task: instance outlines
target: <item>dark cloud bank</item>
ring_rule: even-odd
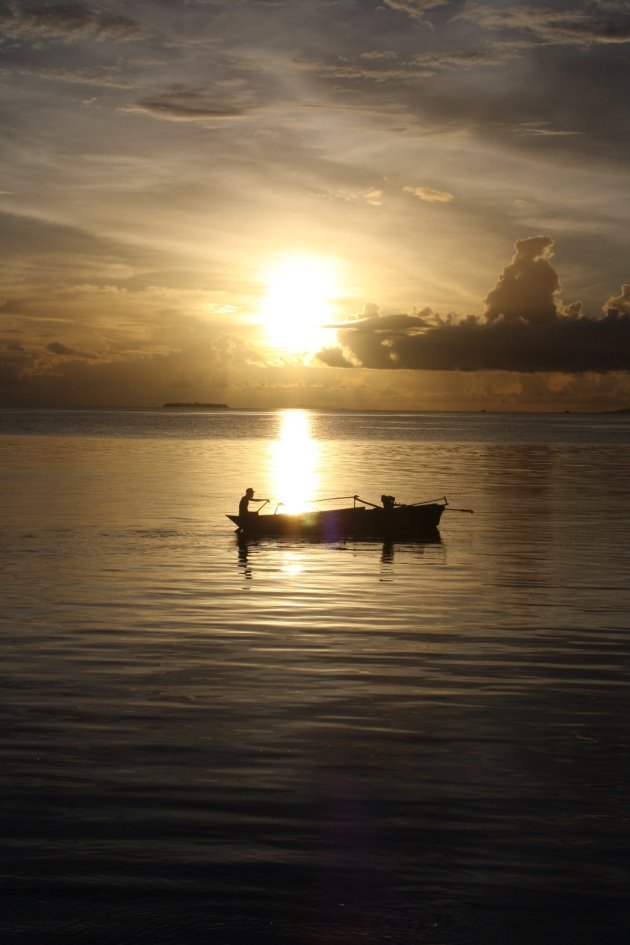
[[[619,296],[610,298],[603,307],[604,316],[596,318],[583,313],[581,302],[565,304],[561,300],[558,274],[550,261],[554,242],[548,235],[516,241],[514,256],[485,300],[485,315],[458,319],[453,315],[443,318],[427,309],[419,315],[379,315],[374,306],[368,306],[364,316],[339,326],[339,346],[321,351],[318,356],[323,363],[336,367],[358,367],[413,370],[551,372],[572,373],[630,371],[630,285],[624,285]]]
[[[47,3],[35,0],[6,0],[0,4],[0,29],[5,37],[12,40],[36,42],[41,39],[55,39],[69,41],[95,37],[100,40],[111,39],[118,41],[134,40],[142,36],[143,32],[138,23],[125,15],[104,13],[93,10],[89,5],[73,0]]]

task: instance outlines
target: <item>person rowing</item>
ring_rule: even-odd
[[[252,514],[258,514],[258,508],[254,512],[250,512],[249,507],[250,502],[255,502],[263,504],[269,501],[268,499],[254,499],[254,489],[249,486],[239,503],[239,517],[245,517]]]

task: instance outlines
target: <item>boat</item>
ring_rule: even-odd
[[[238,534],[249,537],[311,537],[326,540],[361,537],[370,538],[423,537],[436,535],[442,514],[449,504],[446,497],[434,500],[409,504],[396,503],[392,496],[382,496],[382,506],[376,505],[355,495],[336,498],[353,500],[353,506],[323,510],[310,510],[297,514],[279,512],[280,504],[274,512],[264,513],[260,511],[250,512],[245,516],[226,515],[236,525]]]

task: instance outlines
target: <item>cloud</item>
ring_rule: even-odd
[[[88,229],[30,216],[0,212],[0,251],[7,267],[5,274],[7,296],[0,306],[0,311],[19,312],[23,310],[24,299],[42,292],[50,296],[53,284],[56,290],[46,302],[51,301],[64,285],[86,282],[121,285],[140,288],[157,279],[156,272],[172,262],[162,252],[140,244],[95,233]],[[15,281],[13,293],[9,295],[10,279],[13,272]],[[23,275],[24,266],[28,268],[29,280],[25,285]]]
[[[630,42],[630,19],[627,15],[621,19],[603,16],[601,11],[593,15],[576,10],[559,11],[539,6],[530,7],[524,4],[504,10],[497,10],[485,4],[472,4],[464,13],[464,17],[487,29],[523,32],[539,44],[547,45],[584,46],[622,44]]]
[[[24,3],[19,0],[9,0],[0,11],[0,35],[14,40],[35,42],[43,39],[73,41],[85,38],[108,39],[122,42],[139,39],[144,36],[145,32],[136,21],[123,15],[110,15],[98,12],[79,2],[49,3],[38,2]]]
[[[319,351],[317,358],[321,363],[333,368],[345,368],[357,366],[357,362],[347,359],[343,352],[340,348],[327,348]]]
[[[494,287],[485,299],[487,320],[491,322],[502,316],[508,320],[524,320],[530,322],[544,322],[553,320],[556,315],[557,294],[560,289],[560,282],[557,273],[550,262],[554,240],[547,235],[517,241],[515,245],[516,253]]]
[[[340,347],[319,352],[319,360],[331,366],[359,366],[371,368],[446,371],[494,371],[583,373],[630,372],[630,286],[624,284],[620,296],[610,298],[604,307],[605,317],[595,318],[583,314],[579,302],[564,306],[559,296],[560,280],[551,263],[553,240],[547,235],[517,241],[515,254],[486,298],[486,310],[483,317],[450,318],[409,316],[374,316],[344,323],[339,332]]]
[[[432,203],[436,202],[445,203],[452,201],[454,199],[454,195],[448,192],[442,191],[426,186],[406,186],[402,188],[404,192],[409,193],[423,201]]]
[[[14,74],[23,77],[32,77],[40,80],[95,87],[105,89],[133,89],[136,83],[130,79],[121,77],[119,65],[109,70],[105,67],[94,69],[40,68],[36,69],[23,67],[14,70]]]
[[[408,64],[397,65],[394,61],[397,56],[377,58],[373,55],[367,58],[360,54],[357,61],[344,57],[329,61],[294,56],[292,63],[293,67],[302,71],[315,73],[326,79],[332,79],[338,82],[342,80],[366,82],[370,81],[379,84],[390,82],[404,82],[432,76],[437,71],[433,62],[429,68],[414,60]]]
[[[89,254],[100,255],[111,255],[115,252],[116,244],[113,240],[94,234],[83,228],[55,222],[27,215],[0,211],[0,249],[5,259],[28,257],[32,258],[50,254],[58,256],[63,253],[73,257],[85,256]],[[123,248],[119,243],[117,247],[119,254]]]
[[[376,309],[376,306],[366,306],[366,312],[363,317],[356,318],[340,324],[326,326],[326,327],[349,328],[358,331],[381,332],[406,331],[410,333],[430,327],[427,321],[416,315],[400,314],[382,315],[378,314],[378,310],[373,314],[367,314],[371,310]]]
[[[622,316],[630,316],[630,284],[623,284],[621,287],[621,292],[619,296],[609,298],[602,309],[609,314],[617,313]]]
[[[541,137],[571,137],[583,134],[585,132],[566,129],[567,130],[552,128],[548,122],[522,122],[515,126],[515,130],[522,134]]]
[[[221,402],[227,401],[225,387],[235,370],[241,372],[250,348],[232,338],[218,336],[188,348],[167,352],[137,352],[107,360],[89,361],[76,358],[52,362],[49,357],[9,351],[0,347],[0,383],[4,404],[23,405],[157,405],[170,400],[199,400]]]
[[[55,354],[63,356],[86,357],[90,357],[86,353],[63,344],[59,342],[51,342],[46,345],[47,350]]]
[[[513,44],[499,43],[490,48],[456,50],[419,53],[413,57],[412,63],[423,68],[431,74],[448,70],[463,69],[474,69],[484,67],[492,67],[503,65],[520,53],[518,48]]]
[[[6,345],[0,345],[0,390],[13,388],[19,384],[24,374],[31,365],[33,360],[32,356],[27,353],[19,343],[14,342]]]
[[[385,6],[397,11],[405,13],[413,19],[421,21],[425,19],[425,14],[430,10],[449,5],[450,0],[384,0]]]
[[[230,101],[223,96],[215,97],[203,91],[184,89],[162,94],[127,107],[124,111],[144,111],[155,117],[171,121],[180,121],[189,122],[213,120],[227,120],[240,118],[248,112],[242,102]]]
[[[381,85],[388,83],[408,85],[424,79],[429,79],[440,73],[452,71],[467,71],[504,65],[522,53],[520,47],[513,43],[496,43],[491,50],[487,48],[418,53],[403,59],[399,53],[392,50],[361,52],[356,56],[346,55],[331,60],[294,57],[291,62],[296,69],[317,74],[325,79],[331,79],[337,82],[371,82]]]

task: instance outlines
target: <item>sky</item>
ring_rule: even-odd
[[[630,259],[628,229],[630,186],[630,6],[626,0],[518,2],[482,0],[104,0],[97,3],[0,0],[0,117],[3,133],[0,186],[0,405],[157,406],[168,401],[200,401],[266,409],[291,406],[421,410],[610,410],[630,407]]]

